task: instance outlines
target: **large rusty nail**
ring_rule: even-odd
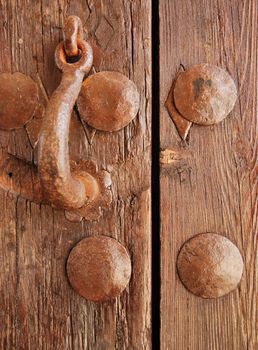
[[[132,81],[122,74],[117,72],[109,71],[104,71],[92,75],[86,79],[83,83],[81,91],[77,101],[78,109],[81,116],[84,121],[94,128],[99,130],[111,132],[120,130],[129,124],[137,115],[139,108],[139,94],[135,85]]]
[[[237,288],[242,276],[243,270],[243,259],[237,247],[228,239],[221,235],[210,233],[203,233],[195,236],[185,243],[180,250],[177,261],[177,267],[180,279],[187,289],[194,294],[203,298],[217,298],[227,294]]]
[[[38,91],[37,84],[29,77],[21,73],[17,72],[13,74],[8,73],[4,73],[0,74],[0,129],[10,130],[23,127],[33,116],[33,115],[38,103]]]
[[[183,117],[193,123],[204,125],[209,125],[217,123],[223,120],[232,110],[236,101],[237,95],[236,85],[230,75],[224,70],[217,66],[206,64],[200,64],[191,67],[179,74],[178,78],[176,80],[174,90],[174,100],[176,108]]]
[[[92,236],[82,240],[71,250],[67,263],[67,270],[68,278],[74,290],[83,297],[91,301],[97,302],[101,302],[116,298],[125,289],[129,282],[131,274],[131,262],[127,251],[124,246],[114,239],[106,236]]]

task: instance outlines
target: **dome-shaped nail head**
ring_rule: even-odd
[[[122,74],[117,72],[109,71],[103,71],[89,76],[83,83],[80,94],[77,101],[77,104],[80,115],[84,121],[92,127],[96,129],[109,132],[117,131],[128,125],[137,115],[139,108],[139,94],[135,85],[132,81]]]
[[[228,116],[235,104],[237,96],[237,91],[235,83],[229,74],[221,68],[213,65],[205,64],[200,64],[191,67],[179,74],[178,78],[176,80],[174,90],[174,102],[177,109],[182,116],[184,118],[193,123],[204,125],[210,125],[218,123]]]
[[[237,288],[242,276],[243,270],[243,259],[238,249],[230,240],[223,236],[211,233],[203,233],[195,236],[185,243],[180,250],[177,261],[177,267],[179,276],[181,281],[188,290],[197,296],[204,298],[217,298],[227,294]]]
[[[127,286],[129,282],[131,274],[131,262],[127,251],[124,246],[114,239],[106,236],[91,236],[80,241],[71,251],[67,263],[67,272],[70,283],[74,290],[85,299],[96,302],[103,302],[118,297]]]
[[[22,127],[32,118],[38,103],[38,88],[36,83],[29,77],[21,73],[17,72],[13,74],[9,73],[4,73],[0,74],[0,129],[8,130],[20,128]]]

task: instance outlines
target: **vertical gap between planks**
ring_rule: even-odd
[[[159,89],[160,85],[159,76],[159,1],[153,1],[152,4],[152,345],[153,349],[160,349],[160,197],[159,174],[159,161],[160,137],[159,133],[160,127],[159,116],[160,102]]]

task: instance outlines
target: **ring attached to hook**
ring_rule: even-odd
[[[93,63],[93,51],[90,45],[86,41],[82,40],[80,40],[79,42],[78,40],[78,45],[79,51],[78,60],[72,63],[69,62],[65,50],[64,41],[61,42],[57,45],[55,53],[55,61],[58,68],[63,72],[70,70],[80,70],[86,74],[89,73]]]

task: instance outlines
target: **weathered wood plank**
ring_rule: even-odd
[[[150,303],[151,288],[150,180],[151,106],[151,35],[150,31],[151,1],[138,1],[129,2],[125,0],[63,1],[0,0],[0,71],[20,71],[36,79],[39,75],[49,97],[60,81],[60,74],[54,63],[54,49],[62,37],[62,27],[66,16],[70,14],[78,15],[82,20],[89,37],[97,47],[98,58],[95,63],[96,70],[117,70],[128,76],[137,84],[141,97],[140,114],[130,125],[120,132],[109,134],[97,131],[90,146],[81,122],[74,116],[71,129],[71,158],[75,160],[91,157],[97,160],[98,166],[111,172],[113,184],[113,203],[98,222],[72,223],[66,220],[62,211],[54,210],[48,206],[29,203],[0,190],[0,259],[1,263],[0,284],[1,309],[0,314],[0,349],[120,349],[151,349],[151,312]],[[114,302],[96,305],[81,298],[70,288],[65,272],[66,259],[71,248],[82,238],[94,234],[104,234],[116,238],[129,249],[133,265],[132,280],[127,290]],[[29,160],[36,158],[36,152],[32,151],[26,132],[22,129],[15,132],[0,132],[0,145],[13,154]]]
[[[257,82],[258,75],[257,46],[257,32],[258,14],[257,1],[197,0],[170,1],[160,0],[160,81],[161,149],[176,152],[176,159],[161,166],[161,348],[172,350],[190,349],[195,350],[238,350],[258,348],[258,292],[257,287],[258,275],[257,234],[258,230],[257,219]],[[239,97],[233,113],[219,125],[212,127],[192,127],[188,142],[181,141],[165,107],[165,102],[174,78],[181,65],[186,66],[206,62],[221,66],[228,70],[238,85]],[[229,295],[216,300],[202,300],[189,293],[180,282],[176,272],[176,257],[182,244],[195,234],[208,231],[224,234],[238,246],[244,258],[245,270],[242,282],[239,288]]]

